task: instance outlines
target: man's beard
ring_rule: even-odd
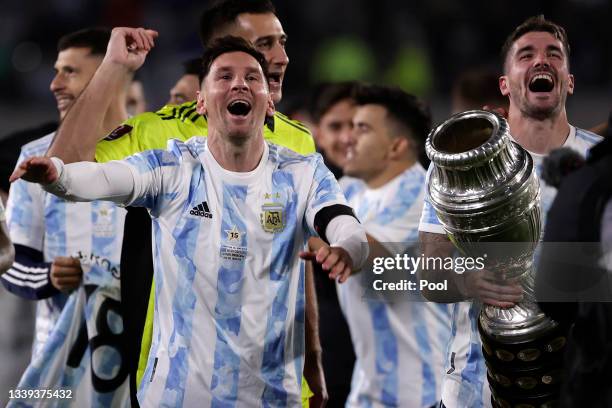
[[[525,100],[521,107],[521,112],[524,116],[532,118],[541,121],[554,118],[558,116],[562,109],[565,103],[565,98],[560,97],[557,103],[553,103],[546,106],[536,106]]]

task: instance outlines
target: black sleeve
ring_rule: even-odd
[[[39,251],[23,245],[15,244],[15,261],[9,270],[0,276],[0,280],[6,289],[12,293],[23,298],[34,300],[44,299],[60,293],[51,283],[49,276],[51,264],[43,261],[43,254]]]
[[[325,233],[327,227],[330,221],[334,218],[341,215],[348,215],[353,217],[359,222],[358,218],[356,217],[352,208],[346,205],[339,204],[335,204],[323,208],[316,213],[314,220],[314,226],[316,231],[319,235],[325,242],[329,244],[328,240]]]

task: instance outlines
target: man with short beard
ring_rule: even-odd
[[[509,98],[508,122],[513,139],[532,155],[538,176],[541,172],[543,158],[552,150],[559,147],[570,147],[583,155],[602,138],[589,132],[572,126],[568,123],[565,105],[567,96],[574,93],[574,78],[569,69],[569,59],[570,49],[565,30],[541,16],[528,19],[514,30],[507,39],[502,49],[503,73],[499,80],[500,92]],[[483,270],[458,275],[451,271],[429,271],[421,271],[422,278],[432,281],[442,281],[447,278],[449,290],[444,293],[426,290],[425,295],[431,301],[454,302],[452,315],[454,328],[447,353],[446,373],[442,388],[442,405],[450,408],[461,407],[479,407],[491,405],[486,375],[486,369],[476,322],[482,302],[499,307],[512,307],[521,297],[522,291],[519,286],[499,283],[494,274]],[[426,200],[419,228],[425,256],[449,256],[453,249],[430,203]],[[556,194],[556,189],[540,182],[541,213],[544,218]]]
[[[207,135],[207,118],[197,112],[196,101],[191,101],[178,106],[166,106],[154,113],[150,112],[131,118],[108,135],[98,127],[102,119],[99,106],[104,106],[115,91],[125,83],[128,77],[144,63],[145,56],[153,46],[157,33],[146,29],[115,28],[107,57],[87,88],[80,102],[67,117],[58,132],[58,136],[48,154],[58,156],[68,163],[81,160],[95,160],[101,162],[121,159],[131,154],[150,149],[165,148],[168,140],[174,138],[185,140],[193,135]],[[123,308],[130,362],[132,403],[137,404],[135,390],[143,375],[153,330],[152,314],[154,302],[152,279],[151,238],[150,217],[142,208],[128,208],[123,249],[122,270],[130,270],[130,274],[122,274],[121,288],[124,301]],[[282,99],[282,85],[289,60],[285,50],[287,37],[270,0],[222,0],[212,3],[204,12],[200,20],[200,37],[205,48],[213,40],[224,35],[239,36],[251,42],[265,56],[269,66],[270,92],[275,103]],[[327,399],[321,364],[321,350],[318,340],[318,320],[312,272],[306,272],[306,352],[305,377],[315,393],[314,402],[318,404]],[[301,154],[314,153],[314,142],[308,129],[298,122],[291,120],[278,111],[265,120],[264,137],[267,141],[287,147]],[[82,128],[92,129],[92,133],[82,134]]]
[[[156,290],[155,335],[139,397],[142,406],[296,406],[300,403],[304,342],[304,267],[297,255],[309,236],[320,236],[326,243],[311,252],[301,252],[300,258],[315,260],[334,279],[344,282],[353,270],[361,267],[368,255],[365,233],[344,198],[339,186],[319,155],[300,156],[289,149],[266,143],[263,137],[263,122],[274,110],[265,76],[266,60],[242,38],[225,37],[213,44],[204,55],[204,85],[198,97],[197,111],[209,118],[209,137],[195,137],[185,142],[170,140],[167,150],[152,150],[131,156],[127,160],[98,164],[83,162],[65,165],[57,158],[34,158],[22,164],[12,176],[43,184],[47,190],[62,197],[79,201],[106,199],[121,204],[147,207],[154,221]]]

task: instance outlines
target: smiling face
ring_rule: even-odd
[[[352,128],[353,130],[353,117],[356,110],[355,102],[351,99],[343,99],[332,106],[321,118],[315,134],[317,144],[325,154],[326,159],[336,166],[341,168],[345,165],[348,144],[350,143]]]
[[[166,104],[173,105],[179,105],[191,101],[196,100],[198,92],[200,88],[199,80],[197,75],[189,74],[184,74],[177,82],[170,91],[170,98]]]
[[[381,105],[369,104],[357,107],[353,120],[353,129],[343,169],[346,175],[359,178],[367,182],[384,171],[387,166],[390,150],[393,143],[393,138],[390,133],[387,121],[387,109]]]
[[[269,65],[268,72],[268,80],[273,102],[278,103],[282,97],[282,86],[285,73],[289,60],[285,48],[287,37],[279,20],[273,13],[254,14],[250,13],[244,13],[238,15],[235,21],[226,31],[219,33],[219,37],[229,35],[241,37],[252,43],[256,49],[264,55]]]
[[[561,42],[550,33],[537,31],[527,33],[517,39],[511,47],[505,62],[505,74],[500,79],[500,89],[503,95],[509,96],[510,107],[517,109],[525,116],[532,117],[540,120],[556,116],[564,109],[567,95],[573,93],[574,87],[574,78],[569,72],[568,58]]]
[[[71,47],[59,52],[54,67],[55,71],[55,75],[50,85],[50,89],[56,98],[58,110],[60,114],[60,119],[63,119],[67,112],[81,92],[82,92],[95,73],[102,60],[103,56],[99,55],[91,55],[91,49],[87,47]]]
[[[206,77],[203,82],[202,89],[198,96],[198,113],[207,115],[209,130],[209,137],[220,137],[235,145],[242,145],[249,139],[261,134],[266,115],[274,115],[274,108],[262,68],[258,61],[250,55],[241,51],[224,53],[214,60]]]

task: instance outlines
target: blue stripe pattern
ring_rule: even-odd
[[[179,219],[173,231],[175,245],[173,255],[177,261],[176,282],[176,287],[172,302],[173,329],[169,339],[168,356],[169,364],[164,391],[160,404],[164,406],[183,406],[185,387],[189,370],[189,352],[192,335],[194,314],[197,299],[194,287],[194,281],[196,274],[196,267],[194,261],[198,244],[198,237],[201,224],[199,219],[184,216]],[[192,174],[189,192],[194,192],[196,200],[206,200],[206,191],[200,166]],[[159,274],[155,276],[156,282]]]
[[[382,385],[380,400],[384,406],[397,406],[398,384],[398,345],[389,320],[386,306],[384,302],[370,299],[363,299],[367,302],[374,331],[374,337],[376,340],[376,371],[379,377],[380,384]]]
[[[230,345],[239,335],[241,323],[241,293],[244,281],[245,259],[225,259],[221,257],[217,285],[218,297],[214,312],[217,339],[215,349],[211,390],[213,398],[211,406],[214,408],[219,407],[234,407],[237,399],[240,367],[240,357]],[[248,242],[246,225],[240,214],[246,213],[246,206],[247,186],[223,184],[223,209],[220,235],[222,245],[246,248]],[[229,241],[226,231],[233,229],[235,227],[241,232],[240,242]]]
[[[430,406],[436,404],[436,381],[431,362],[433,358],[431,345],[432,341],[429,336],[427,324],[423,317],[425,310],[425,304],[413,302],[410,307],[412,322],[414,326],[414,334],[418,349],[418,352],[421,357],[421,371],[423,380],[421,400],[421,406]]]
[[[281,171],[277,171],[272,174],[272,197],[278,193],[281,197],[288,195],[284,208],[284,218],[285,226],[282,231],[275,233],[272,245],[272,254],[274,254],[270,268],[270,281],[268,293],[275,294],[271,309],[269,313],[264,343],[264,350],[261,371],[265,384],[263,395],[263,406],[283,406],[287,404],[287,393],[283,385],[283,380],[285,376],[285,365],[278,363],[284,361],[285,347],[285,330],[288,309],[287,302],[290,285],[290,278],[289,273],[292,267],[292,259],[294,255],[295,235],[297,227],[297,206],[298,199],[291,173]],[[300,337],[300,333],[296,333],[296,337]]]
[[[478,318],[480,311],[480,305],[475,302],[471,302],[469,312],[468,311],[470,326],[470,342],[467,357],[467,362],[465,367],[461,373],[461,378],[463,383],[467,383],[471,385],[470,392],[474,392],[473,398],[474,408],[478,408],[482,407],[483,402],[481,397],[483,389],[483,384],[486,377],[486,368],[478,331],[477,326]],[[472,398],[460,394],[459,401],[473,400]],[[463,386],[462,391],[467,391]]]

